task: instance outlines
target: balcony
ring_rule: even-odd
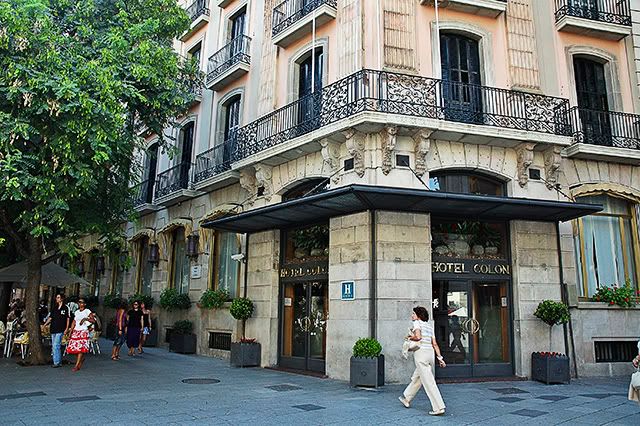
[[[192,166],[190,163],[182,163],[168,169],[157,176],[155,192],[155,202],[160,205],[167,206],[173,205],[201,194],[189,188],[189,178]]]
[[[631,34],[631,16],[629,0],[555,0],[555,10],[556,28],[561,31],[614,40],[619,40]]]
[[[280,47],[286,47],[298,40],[312,33],[313,21],[315,16],[316,28],[336,18],[337,0],[285,0],[273,8],[273,25],[272,30],[273,42]]]
[[[180,40],[184,42],[192,35],[209,22],[210,9],[209,6],[210,0],[195,0],[186,8],[186,12],[189,17],[191,22],[190,27],[185,33],[180,36]]]
[[[132,187],[133,197],[133,204],[136,211],[141,214],[152,212],[157,210],[157,206],[153,202],[153,192],[155,181],[153,180],[146,180]]]
[[[231,162],[233,151],[233,141],[227,141],[208,150],[198,155],[196,160],[193,178],[195,188],[199,190],[211,190],[225,186],[234,181],[237,181],[239,174],[231,171]]]
[[[208,88],[215,91],[220,90],[235,80],[248,73],[250,64],[250,50],[251,38],[244,35],[235,38],[209,58],[208,62],[206,82]]]
[[[447,1],[439,0],[439,7],[468,13],[480,16],[486,16],[494,18],[498,17],[502,13],[506,11],[507,5],[507,0],[449,0]],[[420,4],[425,5],[434,5],[435,0],[420,0]]]
[[[609,111],[598,111],[575,107],[570,110],[573,137],[576,143],[565,149],[566,156],[584,159],[593,159],[640,165],[640,115]]]
[[[449,82],[430,78],[373,70],[362,70],[326,87],[321,90],[277,110],[239,129],[236,136],[234,156],[234,169],[268,159],[271,166],[320,149],[317,140],[328,137],[339,137],[338,133],[350,127],[355,127],[366,132],[379,130],[389,122],[403,128],[426,128],[432,130],[431,138],[460,142],[515,147],[524,141],[567,146],[571,143],[571,128],[568,115],[569,105],[565,99],[518,91]]]

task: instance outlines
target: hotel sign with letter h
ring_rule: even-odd
[[[341,283],[341,300],[354,300],[355,298],[355,283],[352,281],[345,281]]]

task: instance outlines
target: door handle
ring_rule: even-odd
[[[301,319],[302,329],[305,332],[309,332],[310,328],[311,322],[310,318],[307,316],[308,317],[304,317]]]
[[[467,319],[461,323],[461,327],[464,332],[470,334],[468,333],[472,333],[470,327],[469,329],[469,325],[471,321],[471,319]]]
[[[475,334],[479,332],[480,326],[479,322],[474,318],[472,318],[469,320],[471,323],[471,334]]]

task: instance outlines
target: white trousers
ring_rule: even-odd
[[[413,353],[416,368],[411,378],[411,381],[402,394],[409,402],[413,400],[422,385],[432,406],[432,411],[438,411],[446,408],[439,390],[436,384],[434,375],[435,363],[435,354],[432,347],[422,347]]]

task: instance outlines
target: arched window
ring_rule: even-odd
[[[303,197],[304,196],[325,191],[329,188],[329,179],[325,178],[320,178],[316,179],[309,180],[299,184],[286,192],[282,197],[283,201],[291,200]]]
[[[576,257],[578,261],[578,275],[582,297],[592,297],[601,286],[624,285],[626,281],[637,282],[637,267],[636,260],[638,245],[638,204],[631,203],[624,199],[602,194],[581,197],[577,197],[577,202],[603,205],[604,209],[602,212],[584,217],[577,221],[577,232],[575,236]]]
[[[461,171],[449,171],[445,172],[436,172],[430,174],[429,183],[430,190],[436,191],[482,195],[505,196],[505,187],[504,183],[494,178],[485,175],[474,173],[469,173]]]

